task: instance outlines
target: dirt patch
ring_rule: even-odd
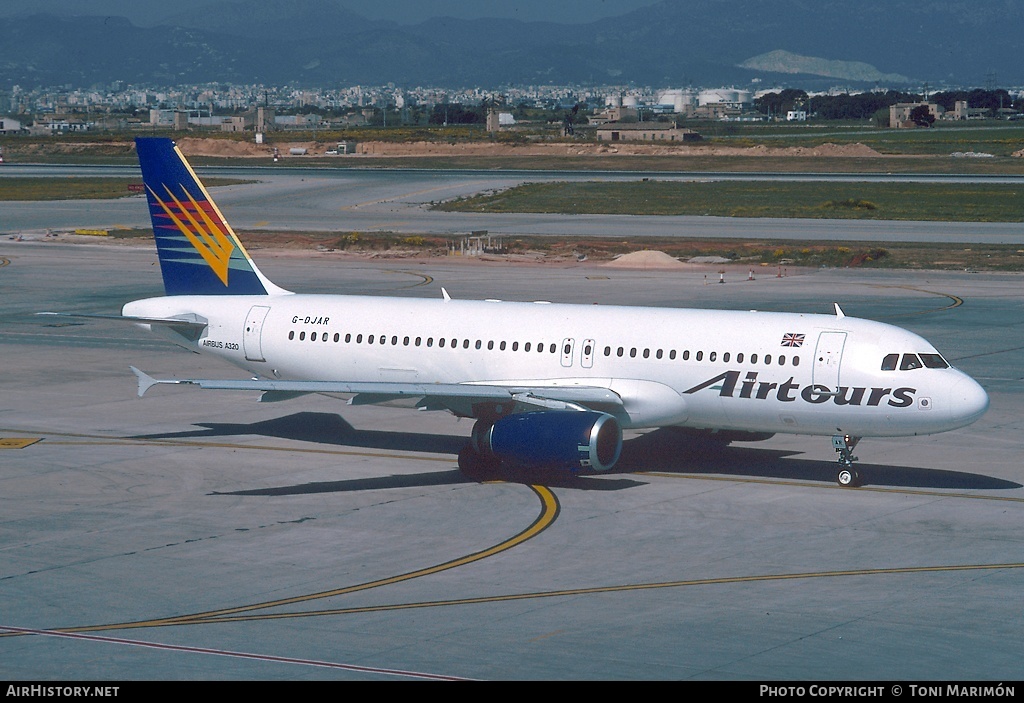
[[[862,143],[842,145],[827,143],[814,147],[771,148],[764,145],[749,147],[734,147],[702,145],[667,145],[620,143],[584,143],[576,144],[554,143],[530,143],[513,145],[496,143],[458,143],[422,142],[398,143],[369,141],[357,144],[357,154],[378,157],[441,156],[603,156],[619,154],[629,156],[684,156],[704,157],[708,156],[823,157],[883,157],[881,153]]]
[[[601,264],[606,267],[617,268],[664,269],[692,268],[689,264],[684,263],[662,251],[652,250],[642,250],[618,256],[614,260]]]
[[[251,142],[246,142],[222,139],[202,138],[194,138],[188,137],[176,141],[184,156],[245,157],[265,157],[273,155],[273,148],[266,145],[262,145]]]
[[[357,143],[356,155],[339,158],[380,157],[536,156],[541,157],[673,156],[681,157],[737,156],[766,157],[885,157],[863,143],[842,145],[827,143],[812,147],[775,148],[762,145],[743,147],[691,144],[663,145],[625,142],[551,143],[526,142],[515,144],[492,142],[395,142],[366,141]],[[337,141],[287,141],[284,133],[274,133],[265,144],[233,139],[187,136],[175,140],[186,156],[234,158],[271,157],[276,147],[282,157],[302,159],[289,153],[290,149],[304,149],[307,157],[325,157],[328,151],[337,148]],[[10,148],[11,152],[26,156],[129,154],[134,151],[134,144],[129,140],[96,142],[76,141],[63,142],[52,139],[38,142],[19,142]]]

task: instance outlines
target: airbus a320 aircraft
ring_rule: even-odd
[[[470,440],[459,456],[459,467],[472,478],[486,475],[498,465],[606,471],[620,458],[623,428],[681,427],[726,439],[764,439],[777,432],[829,436],[838,455],[838,482],[845,486],[860,485],[853,450],[860,438],[924,435],[960,428],[977,420],[988,409],[988,395],[972,378],[953,368],[926,339],[896,326],[844,316],[837,304],[834,315],[458,300],[447,296],[431,300],[360,296],[295,294],[277,287],[260,272],[178,148],[167,138],[136,139],[166,295],[127,303],[120,318],[144,325],[200,352],[216,355],[246,370],[250,380],[154,379],[137,369],[140,396],[154,384],[194,384],[206,389],[261,391],[264,402],[317,393],[341,396],[354,405],[404,400],[416,407],[477,419]]]

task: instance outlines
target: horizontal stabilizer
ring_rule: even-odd
[[[91,319],[100,319],[139,324],[145,324],[163,326],[194,342],[198,340],[208,325],[208,321],[203,317],[193,314],[188,314],[167,318],[152,318],[117,315],[74,313],[48,312],[37,312],[38,316],[48,316]]]

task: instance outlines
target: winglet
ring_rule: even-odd
[[[837,318],[844,318],[845,314],[842,310],[837,302],[834,302],[834,306]]]
[[[451,297],[447,291],[443,286],[441,289],[442,295],[444,300],[447,301],[451,300]]]
[[[137,377],[138,381],[138,397],[142,398],[146,391],[154,385],[156,385],[161,382],[133,366],[129,367]]]

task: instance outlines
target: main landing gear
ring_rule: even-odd
[[[472,444],[468,443],[458,452],[458,466],[463,475],[467,478],[476,481],[481,481],[495,477],[501,466],[501,461],[493,457],[482,455]]]
[[[837,481],[840,486],[849,487],[858,487],[862,485],[862,481],[858,471],[854,467],[853,462],[859,459],[852,454],[854,449],[861,437],[853,437],[849,435],[832,435],[832,442],[835,450],[839,455],[838,461],[839,465],[837,476]]]

